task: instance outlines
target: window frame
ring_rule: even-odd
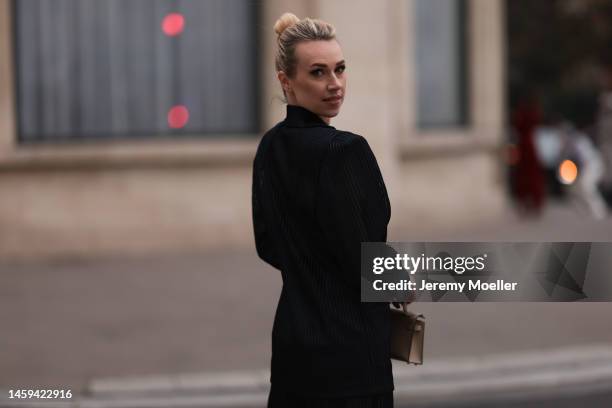
[[[17,24],[18,20],[17,0],[12,0],[10,13],[12,25],[11,34],[12,59],[13,63],[15,127],[17,143],[21,145],[53,145],[60,144],[103,143],[109,140],[163,140],[171,138],[182,140],[197,139],[218,139],[227,138],[232,139],[251,138],[262,130],[261,111],[261,105],[256,102],[261,100],[262,92],[261,81],[258,80],[261,75],[257,51],[261,46],[261,35],[258,25],[261,20],[262,8],[258,3],[247,2],[249,17],[254,20],[248,35],[256,45],[247,50],[248,57],[253,63],[255,69],[252,75],[254,79],[253,90],[253,100],[254,104],[252,114],[254,132],[239,133],[228,131],[221,131],[185,132],[168,128],[164,130],[145,132],[132,131],[124,134],[118,133],[106,134],[102,132],[94,134],[79,134],[75,132],[59,137],[49,134],[43,137],[37,137],[25,138],[20,124],[19,109],[21,105],[19,84],[20,66],[19,48],[16,43],[19,37]],[[170,77],[169,81],[176,82],[176,77]]]
[[[257,147],[263,126],[269,125],[272,109],[263,103],[267,96],[266,81],[258,87],[257,97],[260,101],[257,105],[258,131],[253,133],[227,134],[222,137],[190,137],[180,138],[106,139],[92,140],[82,143],[22,144],[18,143],[17,123],[17,94],[15,77],[14,26],[14,0],[0,0],[0,106],[4,107],[0,110],[0,173],[7,173],[39,171],[75,171],[97,169],[163,168],[182,167],[249,167],[252,163],[252,159]],[[262,57],[272,52],[270,44],[259,40],[264,51],[261,55],[256,48],[251,51],[255,57],[256,77],[262,79]],[[262,33],[261,20],[263,15],[267,15],[269,6],[265,4],[258,9],[256,16],[258,21],[255,25],[256,36],[261,39]]]
[[[397,79],[395,90],[388,103],[391,108],[392,121],[390,129],[396,136],[398,152],[402,162],[441,157],[445,155],[460,155],[497,151],[503,138],[505,103],[505,39],[504,0],[466,0],[466,21],[468,25],[466,32],[466,65],[468,76],[466,83],[470,97],[465,106],[470,121],[464,126],[423,129],[417,125],[416,76],[416,66],[413,62],[415,41],[412,29],[416,16],[412,1],[393,2],[389,9],[389,36],[394,39],[394,45],[390,52],[389,75]]]

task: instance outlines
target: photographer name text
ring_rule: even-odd
[[[414,282],[404,279],[397,282],[385,282],[382,280],[376,280],[372,282],[374,290],[379,291],[413,291],[417,290],[428,291],[453,291],[464,292],[467,287],[467,290],[490,291],[515,291],[518,284],[517,282],[507,282],[499,278],[495,282],[491,282],[478,280],[470,280],[467,282],[443,282],[421,281],[420,287]]]

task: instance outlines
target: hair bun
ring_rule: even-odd
[[[291,26],[296,24],[301,20],[297,16],[292,13],[284,13],[276,22],[274,26],[274,30],[276,34],[280,37],[284,30]]]

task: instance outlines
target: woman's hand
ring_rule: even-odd
[[[407,295],[408,299],[400,302],[401,301],[397,301],[391,302],[395,308],[402,308],[402,304],[404,304],[408,305],[414,302],[415,298],[415,293],[411,291],[407,293]]]

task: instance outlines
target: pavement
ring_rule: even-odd
[[[38,388],[71,389],[79,397],[66,406],[99,407],[182,406],[262,406],[267,389],[272,321],[281,286],[280,274],[259,260],[252,249],[210,253],[170,254],[104,259],[60,259],[44,262],[0,262],[0,390]],[[397,407],[490,406],[493,399],[496,406],[561,406],[579,402],[587,406],[612,406],[612,334],[611,303],[420,303],[418,311],[427,316],[426,364],[417,368],[394,365]],[[612,217],[598,222],[580,215],[566,205],[554,204],[539,219],[523,220],[510,212],[501,220],[460,230],[434,231],[419,240],[459,241],[612,241]],[[116,384],[140,384],[142,388],[129,395]],[[23,406],[7,400],[0,394],[0,407]],[[389,240],[412,240],[409,234],[398,233]],[[191,389],[168,388],[167,384],[191,384]],[[490,394],[477,386],[489,386]]]

